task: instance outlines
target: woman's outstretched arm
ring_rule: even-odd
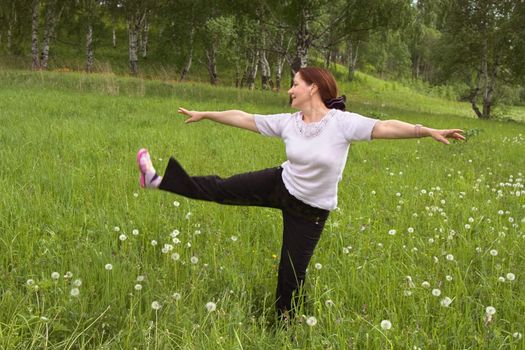
[[[244,129],[249,130],[255,132],[259,132],[256,126],[255,121],[253,115],[239,110],[232,110],[216,112],[206,111],[189,111],[183,108],[179,108],[178,111],[180,113],[189,116],[189,118],[185,120],[185,123],[190,123],[199,121],[203,119],[208,119],[219,123]]]
[[[465,138],[462,134],[464,130],[458,129],[447,129],[441,130],[425,127],[418,124],[415,125],[397,120],[386,120],[377,122],[374,127],[372,133],[372,139],[403,139],[410,138],[431,137],[437,141],[447,144],[451,143],[446,138],[452,138],[458,140],[465,140]]]

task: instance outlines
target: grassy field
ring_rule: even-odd
[[[217,174],[222,176],[279,165],[286,158],[281,141],[207,122],[185,125],[175,109],[180,105],[190,109],[242,109],[249,112],[270,113],[289,111],[286,95],[195,84],[173,84],[103,75],[32,73],[0,70],[0,336],[0,349],[133,349],[208,349],[343,349],[433,349],[524,348],[525,301],[525,124],[514,122],[481,121],[469,117],[468,106],[422,96],[400,87],[362,76],[354,86],[343,86],[353,111],[383,119],[394,118],[440,128],[457,127],[465,129],[469,141],[446,146],[427,139],[417,140],[377,141],[353,144],[339,192],[339,209],[332,212],[308,271],[307,284],[308,301],[289,330],[273,327],[274,295],[281,236],[280,212],[271,209],[221,206],[139,188],[134,156],[139,147],[148,146],[160,171],[172,154],[194,175]],[[381,327],[383,320],[391,321],[391,329]],[[205,305],[214,302],[216,310],[209,312]]]

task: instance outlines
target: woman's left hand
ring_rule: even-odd
[[[458,140],[464,140],[466,139],[462,134],[464,131],[460,129],[445,129],[443,130],[434,130],[430,131],[430,136],[435,140],[439,142],[441,142],[445,144],[450,144],[449,140],[446,138],[450,138]]]

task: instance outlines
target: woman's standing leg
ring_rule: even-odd
[[[298,294],[304,282],[306,274],[306,269],[310,261],[323,229],[327,216],[321,218],[317,221],[306,219],[290,213],[289,211],[283,210],[283,242],[280,259],[276,297],[276,308],[279,316],[291,312],[294,305],[298,305],[300,301],[300,295]]]

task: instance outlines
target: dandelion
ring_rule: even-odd
[[[373,195],[376,195],[376,191],[372,190],[374,191],[371,191],[372,196]]]
[[[151,305],[152,309],[154,309],[156,311],[160,310],[162,306],[161,305],[158,301],[153,301]]]
[[[469,230],[471,227],[471,225],[469,224],[465,224],[464,226],[466,230]]]
[[[195,230],[194,234],[196,235],[200,235],[201,234],[201,230]]]
[[[70,295],[74,297],[75,297],[79,296],[80,292],[78,288],[74,287],[76,288],[72,288],[70,292]]]
[[[477,253],[481,253],[482,252],[482,248],[480,247],[476,247],[476,251]]]
[[[496,313],[496,309],[492,306],[487,306],[485,311],[488,316],[491,316],[495,314]]]
[[[506,275],[507,280],[512,281],[516,280],[515,279],[515,274],[510,272]]]
[[[28,279],[26,282],[27,287],[28,286],[30,286],[34,285],[34,280],[32,279]]]
[[[522,338],[522,334],[519,332],[514,332],[512,336],[517,339],[520,340]]]
[[[187,248],[191,248],[192,244],[191,246],[191,242],[187,242],[186,245]]]
[[[447,253],[446,258],[448,261],[452,261],[454,260],[454,256],[452,254],[448,254]]]
[[[403,292],[404,296],[408,296],[407,297],[412,295],[412,291],[408,290],[406,290]]]
[[[433,289],[432,291],[432,295],[437,297],[441,295],[441,290],[436,288],[437,289]]]
[[[170,235],[173,239],[174,238],[177,237],[180,233],[180,231],[176,229],[172,231]]]
[[[51,278],[54,280],[58,280],[60,276],[61,275],[57,272],[52,272],[51,274]]]
[[[413,233],[414,232],[414,228],[410,227],[407,229],[408,233]]]
[[[175,294],[174,292],[172,296],[173,298],[173,299],[177,301],[181,299],[181,294],[177,292],[175,292]]]
[[[139,230],[137,229],[133,229],[132,232],[133,235],[135,236],[139,235]]]
[[[474,222],[474,218],[470,217],[469,216],[468,221],[469,223],[473,223]]]
[[[452,303],[452,299],[448,297],[446,297],[441,300],[440,304],[445,307],[450,307],[448,306]]]
[[[499,210],[498,213],[500,215],[504,215],[504,211],[503,210]]]
[[[342,250],[343,254],[349,254],[350,250],[346,247],[343,247]]]
[[[44,322],[48,322],[49,320],[47,317],[43,316],[42,317],[41,315],[40,320]]]
[[[188,212],[185,217],[187,221],[188,220],[189,220],[192,214],[191,212]]]
[[[134,287],[135,290],[137,291],[141,291],[142,289],[142,285],[140,284],[136,284]]]
[[[173,238],[172,241],[174,244],[179,244],[181,241],[177,238]]]
[[[234,242],[236,242],[238,238],[238,237],[233,235],[232,237],[231,235],[231,240]]]
[[[144,275],[140,275],[138,276],[137,277],[137,282],[143,282],[145,280],[145,276]]]
[[[318,270],[322,269],[322,264],[318,263],[317,263],[314,265],[317,270]]]
[[[330,307],[335,306],[335,303],[330,299],[329,299],[325,301],[325,305],[326,307]]]
[[[79,279],[75,279],[77,280],[74,280],[72,284],[73,284],[74,287],[80,287],[82,285],[82,281]]]
[[[500,276],[498,279],[499,282],[504,283],[506,281],[505,278],[506,277]]]
[[[193,255],[190,259],[190,262],[193,264],[197,264],[199,260],[198,257],[194,256]]]
[[[207,302],[205,306],[208,312],[212,312],[216,310],[216,304],[212,302]]]
[[[394,229],[392,229],[388,231],[388,234],[393,236],[394,235],[396,234],[396,230]]]
[[[113,268],[112,264],[109,264],[109,263],[105,265],[105,269],[109,271],[113,269]]]
[[[119,240],[121,241],[125,241],[127,238],[128,237],[124,234],[122,234],[119,236]]]
[[[175,254],[174,252],[171,256],[172,260],[177,261],[180,259],[180,254],[179,254],[175,252]]]
[[[381,328],[384,330],[390,330],[392,327],[392,323],[388,320],[382,320],[380,324]]]
[[[430,287],[430,283],[427,281],[423,281],[421,284],[422,287],[424,288],[428,288]]]
[[[179,207],[180,206],[180,202],[176,201],[174,201],[173,204],[175,207]]]
[[[156,245],[157,247],[158,242],[156,240],[152,240],[151,243],[151,245],[155,247]]]
[[[67,271],[64,276],[65,279],[69,279],[73,277],[73,273],[71,271]]]
[[[433,238],[429,238],[428,241],[429,244],[433,244],[434,243],[434,239]]]
[[[137,192],[134,192],[133,195],[136,199],[139,195]]]
[[[114,228],[115,233],[116,232],[120,232],[120,227],[116,226]]]
[[[496,249],[492,249],[491,251],[490,249],[490,255],[494,256],[494,257],[498,255],[498,251]]]
[[[451,281],[453,280],[453,277],[449,275],[447,275],[446,278],[446,280],[450,282]]]
[[[306,323],[308,326],[312,327],[316,325],[317,323],[317,319],[313,316],[311,316],[307,318]]]

